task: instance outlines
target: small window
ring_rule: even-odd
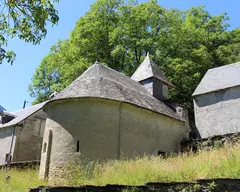
[[[79,143],[79,139],[77,142],[77,150],[75,151],[80,152]]]
[[[5,158],[5,162],[8,163],[10,163],[12,158],[11,154],[9,153],[7,154],[6,154]]]
[[[45,141],[43,149],[43,153],[45,153],[46,152],[47,144]]]
[[[158,156],[162,156],[160,157],[164,158],[166,157],[166,152],[158,151]]]

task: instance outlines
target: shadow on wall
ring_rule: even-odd
[[[191,132],[189,134],[189,140],[192,140],[201,138],[201,136],[196,126],[195,126],[191,128]]]
[[[195,102],[198,107],[202,107],[212,105],[220,102],[237,99],[240,99],[240,86],[236,87],[230,88],[229,89],[219,90],[215,92],[208,93],[201,95],[195,96],[194,99]]]
[[[0,131],[0,139],[4,139],[8,137],[11,137],[13,133],[13,128],[12,127],[9,127],[5,128],[1,128]]]

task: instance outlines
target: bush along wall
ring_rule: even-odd
[[[181,152],[187,152],[191,151],[195,152],[199,150],[205,149],[209,149],[222,147],[226,145],[234,145],[238,143],[240,143],[240,133],[230,133],[232,134],[219,135],[207,138],[201,139],[196,139],[184,141],[181,144]]]

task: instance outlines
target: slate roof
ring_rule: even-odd
[[[6,109],[0,105],[0,114],[3,110],[4,112]]]
[[[34,105],[18,111],[12,112],[10,114],[17,116],[12,120],[9,122],[4,124],[0,124],[0,129],[3,128],[16,125],[20,123],[24,120],[28,118],[30,116],[34,114],[40,110],[42,109],[42,107],[48,102],[42,102],[42,103]]]
[[[194,92],[193,95],[194,96],[207,93],[225,89],[232,87],[239,86],[240,84],[240,62],[238,63],[237,63],[226,65],[224,66],[211,69],[209,69]]]
[[[144,60],[137,69],[131,77],[134,80],[138,82],[149,78],[154,77],[160,80],[166,84],[170,87],[174,87],[174,86],[168,79],[165,75],[156,64],[149,56],[149,53]]]
[[[96,62],[96,63],[89,68],[66,88],[50,101],[65,99],[76,98],[85,98],[89,97],[98,98],[102,98],[119,101],[132,104],[137,106],[143,108],[165,115],[178,120],[186,121],[182,118],[175,112],[163,103],[152,96],[141,84],[122,74],[108,67]]]

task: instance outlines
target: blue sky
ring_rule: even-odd
[[[14,111],[22,108],[24,100],[27,100],[29,106],[33,99],[29,95],[28,91],[28,86],[31,82],[31,80],[36,68],[40,63],[43,57],[47,55],[52,45],[56,43],[58,39],[64,39],[68,38],[70,33],[73,29],[77,20],[82,16],[90,9],[90,5],[96,1],[93,0],[60,0],[60,3],[56,5],[60,18],[59,25],[52,27],[48,27],[48,33],[46,38],[42,40],[41,45],[32,45],[17,39],[12,39],[8,45],[8,49],[14,50],[17,55],[16,60],[12,66],[7,63],[0,64],[0,80],[1,84],[0,99],[0,104],[9,111]],[[218,15],[224,12],[226,12],[230,18],[229,23],[231,25],[230,29],[240,27],[240,19],[239,21],[240,14],[239,10],[240,4],[240,0],[158,0],[160,5],[166,8],[170,8],[187,9],[193,6],[201,5],[205,5],[207,10],[213,15]],[[139,2],[148,1],[146,0],[139,0]]]

